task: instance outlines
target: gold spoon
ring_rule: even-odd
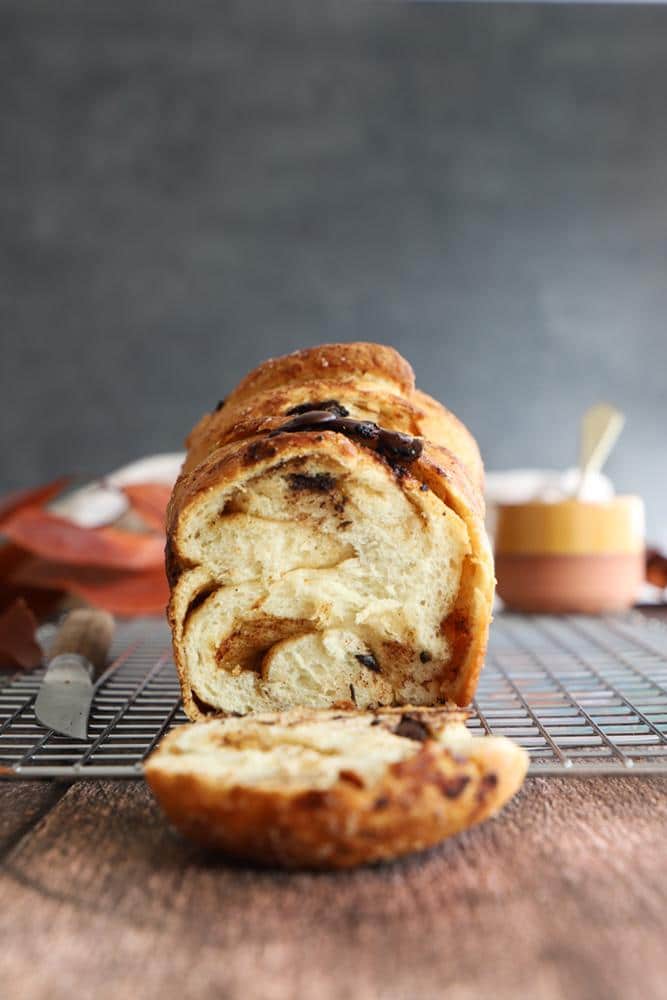
[[[609,403],[599,403],[589,408],[581,420],[579,466],[579,476],[575,495],[575,499],[582,499],[587,482],[593,473],[600,472],[616,443],[625,423],[625,415]]]

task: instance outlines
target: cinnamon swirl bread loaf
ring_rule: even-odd
[[[295,707],[435,705],[451,700],[463,706],[471,699],[485,650],[494,584],[492,560],[483,524],[482,465],[474,439],[457,419],[434,400],[415,389],[411,366],[392,349],[372,343],[327,345],[268,361],[251,373],[191,432],[183,471],[175,487],[168,513],[167,567],[171,590],[169,617],[186,713],[194,720],[218,712],[247,714]]]

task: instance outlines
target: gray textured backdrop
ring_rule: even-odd
[[[392,342],[412,360],[422,385],[458,412],[478,435],[489,467],[573,461],[579,412],[604,396],[628,409],[629,424],[611,468],[619,486],[647,494],[652,534],[667,538],[667,490],[663,442],[667,410],[667,8],[364,5],[296,3],[174,4],[129,0],[98,4],[0,1],[2,401],[0,420],[1,486],[26,485],[65,470],[94,474],[148,451],[178,447],[184,433],[246,370],[268,355],[323,341],[363,338]]]

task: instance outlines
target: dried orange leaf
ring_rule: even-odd
[[[68,592],[81,598],[94,606],[119,614],[129,616],[155,614],[163,614],[168,598],[168,588],[164,568],[135,572],[126,572],[81,566],[69,566],[64,564],[46,562],[38,558],[32,558],[18,569],[12,581],[17,585],[45,588]]]
[[[30,507],[18,511],[7,519],[0,529],[12,542],[45,559],[81,566],[93,566],[116,569],[135,570],[158,569],[164,562],[163,539],[151,534],[135,534],[108,527],[96,529],[85,528],[36,507]]]
[[[24,549],[10,542],[0,545],[0,582],[6,582],[24,561],[31,558],[30,554]]]
[[[4,520],[18,511],[26,507],[40,507],[61,493],[70,481],[70,477],[62,477],[46,485],[32,489],[17,491],[8,494],[0,500],[0,527]]]
[[[11,543],[0,544],[0,612],[5,610],[19,598],[23,598],[39,620],[53,611],[62,596],[56,591],[49,592],[32,586],[14,582],[14,578],[21,568],[35,558],[25,550]]]
[[[0,668],[13,668],[32,669],[41,663],[42,659],[41,650],[35,638],[35,633],[37,626],[37,621],[33,613],[23,599],[18,599],[0,615]]]
[[[126,616],[163,615],[169,598],[168,584],[164,572],[148,571],[140,573],[123,574],[114,579],[99,580],[89,583],[71,582],[70,590],[93,606],[104,609],[116,614]]]

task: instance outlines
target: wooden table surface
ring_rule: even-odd
[[[612,778],[532,778],[498,818],[423,855],[391,865],[341,874],[285,874],[229,865],[182,841],[168,828],[143,782],[85,781],[70,785],[40,782],[0,782],[0,996],[13,1000],[83,998],[281,1000],[285,998],[420,1000],[444,997],[456,1000],[547,998],[624,1000],[667,997],[667,779],[619,776]]]
[[[655,998],[667,995],[667,778],[532,779],[500,817],[424,855],[384,867],[334,875],[284,874],[230,866],[182,842],[165,825],[147,788],[140,782],[85,781],[69,786],[41,783],[0,784],[0,942],[0,994],[11,1000],[72,998],[243,998],[247,1000],[450,997],[455,998]]]
[[[500,817],[424,855],[391,865],[336,875],[286,874],[229,866],[182,842],[166,827],[144,783],[84,781],[68,787],[43,783],[0,784],[0,994],[10,1000],[84,998],[243,998],[247,1000],[382,998],[598,998],[665,998],[667,992],[667,779],[621,777],[610,779],[531,779]]]

